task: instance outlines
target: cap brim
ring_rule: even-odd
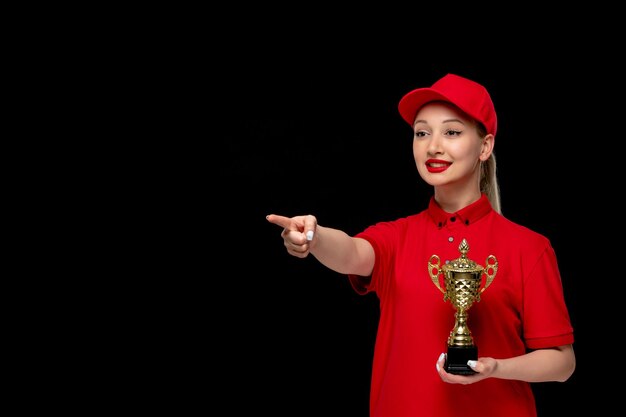
[[[412,91],[406,94],[400,101],[398,105],[398,109],[401,116],[409,125],[413,126],[417,112],[426,103],[433,101],[446,101],[454,104],[450,99],[438,92],[430,88],[420,88]]]

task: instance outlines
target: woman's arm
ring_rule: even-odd
[[[533,382],[564,382],[570,378],[576,368],[576,360],[572,344],[552,348],[538,349],[517,357],[505,359],[496,359],[488,357],[481,358],[469,365],[478,373],[470,376],[455,375],[447,373],[444,369],[445,356],[441,355],[436,365],[440,376],[444,382],[464,384],[474,383],[486,378],[495,378]]]
[[[375,259],[375,253],[370,243],[360,238],[353,238],[341,230],[317,225],[317,220],[313,215],[291,217],[291,218],[272,214],[267,216],[267,220],[272,223],[284,227],[281,235],[288,253],[297,257],[304,258],[311,253],[325,266],[339,273],[367,276],[372,272]]]

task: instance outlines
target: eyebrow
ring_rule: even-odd
[[[443,123],[456,122],[460,123],[464,125],[466,124],[462,121],[462,120],[454,118],[452,119],[447,119],[443,121]],[[419,119],[415,121],[413,125],[414,126],[419,123],[428,123],[427,121],[422,119]]]

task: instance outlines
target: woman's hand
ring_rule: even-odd
[[[315,233],[317,226],[317,221],[316,217],[311,215],[297,216],[290,218],[273,214],[271,214],[265,217],[269,222],[284,228],[280,236],[284,239],[284,244],[289,254],[303,259],[309,255],[311,247],[314,243],[315,239]]]
[[[438,359],[436,365],[437,373],[438,371],[440,377],[444,382],[454,384],[463,384],[465,385],[474,383],[490,377],[495,371],[497,369],[498,363],[496,359],[487,357],[479,358],[475,361],[468,361],[469,367],[478,373],[471,375],[462,375],[452,374],[445,371],[444,367],[446,356],[443,352]]]

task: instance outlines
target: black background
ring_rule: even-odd
[[[376,296],[357,296],[345,277],[323,267],[313,257],[298,259],[286,254],[278,227],[265,221],[266,214],[314,214],[321,224],[356,233],[371,224],[423,211],[433,191],[418,176],[411,152],[412,131],[396,112],[399,99],[411,89],[428,86],[450,71],[475,80],[488,87],[497,109],[499,125],[495,146],[504,215],[549,237],[556,251],[575,333],[576,371],[567,383],[535,383],[540,417],[578,413],[591,407],[601,416],[620,408],[620,393],[612,388],[622,369],[621,317],[623,152],[621,44],[609,16],[595,17],[590,9],[558,10],[559,17],[519,4],[505,12],[495,8],[477,18],[452,9],[434,13],[418,3],[419,11],[358,5],[344,14],[330,5],[306,4],[296,6],[261,4],[142,6],[77,15],[82,28],[64,27],[67,40],[41,39],[51,53],[70,51],[54,60],[26,50],[37,61],[26,75],[39,96],[24,92],[22,99],[50,114],[32,116],[31,125],[41,127],[43,141],[23,143],[50,154],[53,172],[36,176],[56,191],[70,187],[68,198],[37,201],[32,208],[60,233],[24,236],[52,252],[53,262],[32,257],[42,268],[43,311],[36,318],[49,325],[45,334],[27,324],[22,330],[37,337],[27,351],[30,368],[21,377],[38,389],[32,404],[69,409],[229,415],[269,414],[276,416],[323,415],[367,417],[372,356],[378,317]],[[78,166],[52,155],[52,149],[77,162]],[[71,240],[71,249],[57,242],[57,236]],[[76,272],[80,276],[69,285],[62,280]],[[76,225],[78,232],[69,236],[68,225]],[[26,194],[38,194],[36,189],[23,187]],[[23,391],[22,379],[11,383]],[[421,358],[433,366],[437,358]],[[54,216],[41,216],[50,207]]]

